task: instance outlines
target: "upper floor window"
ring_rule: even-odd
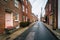
[[[26,1],[26,6],[28,2],[29,1]]]
[[[51,4],[49,4],[49,11],[51,11]]]
[[[24,13],[24,5],[22,5],[22,10]]]
[[[14,2],[15,7],[19,8],[17,7],[19,7],[19,2],[16,0],[14,0],[15,4]]]
[[[26,7],[26,13],[28,13],[28,9]]]
[[[26,22],[28,18],[29,17],[26,17]]]
[[[19,14],[17,13],[14,14],[14,19],[15,21],[19,21]]]

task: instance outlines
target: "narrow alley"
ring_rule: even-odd
[[[52,35],[54,34],[50,32],[46,27],[47,26],[43,26],[45,25],[41,22],[35,22],[37,23],[30,28],[24,32],[16,38],[13,40],[58,40],[58,38],[54,35]]]

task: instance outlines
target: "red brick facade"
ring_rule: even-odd
[[[58,4],[57,0],[53,0],[52,2],[52,0],[48,0],[47,4],[46,5],[45,10],[46,14],[45,12],[45,17],[46,23],[47,23],[52,26],[54,26],[51,28],[56,29],[57,29],[58,25],[57,27],[58,24],[57,19],[58,21],[57,17],[58,19],[57,15],[58,11],[57,7],[58,9],[58,5],[56,4]]]
[[[28,21],[32,22],[32,17],[33,19],[32,12],[32,7],[29,1],[27,0],[0,0],[0,33],[4,33],[4,32],[6,28],[9,29],[15,28],[20,25],[18,24],[23,21]],[[35,21],[36,19],[38,17],[35,17]]]
[[[8,24],[5,23],[8,21],[10,22],[11,21],[13,23],[12,25],[13,25],[13,28],[18,26],[20,21],[22,21],[22,17],[21,16],[22,16],[22,13],[21,13],[21,5],[20,2],[18,2],[18,8],[15,6],[15,0],[7,0],[7,1],[6,0],[0,0],[0,33],[3,33],[5,31],[6,25],[8,25]],[[19,17],[18,20],[16,19],[17,16],[15,15],[18,14],[19,16],[18,16]],[[10,20],[9,18],[11,18],[12,20]],[[6,19],[6,17],[9,19]],[[11,26],[8,26],[8,27],[11,27]],[[10,15],[9,17],[8,15]],[[6,16],[7,15],[7,16]],[[13,15],[13,16],[12,16]],[[11,16],[11,17],[10,16]],[[9,25],[10,25],[10,24]]]
[[[33,14],[35,13],[32,13],[32,17],[31,21],[34,22],[38,21],[38,17],[35,15]]]
[[[23,2],[23,6],[22,7],[24,6],[23,11],[24,9],[23,14],[23,21],[30,21],[31,23],[31,15],[32,11],[31,10],[32,8],[30,2],[28,0],[24,0]]]

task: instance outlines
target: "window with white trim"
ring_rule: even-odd
[[[19,14],[17,13],[14,14],[14,19],[15,21],[19,21]]]
[[[28,13],[28,9],[26,7],[26,13]]]
[[[26,6],[28,2],[29,1],[26,1]]]
[[[29,17],[26,17],[26,22],[28,18]]]
[[[14,0],[14,4],[16,8],[17,7],[18,9],[19,5],[18,6],[19,2],[16,0]]]
[[[22,9],[24,13],[24,5],[22,5]]]

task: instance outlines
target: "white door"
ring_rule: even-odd
[[[5,16],[5,28],[8,28],[9,29],[13,27],[13,13],[9,14],[10,13],[6,13]]]

